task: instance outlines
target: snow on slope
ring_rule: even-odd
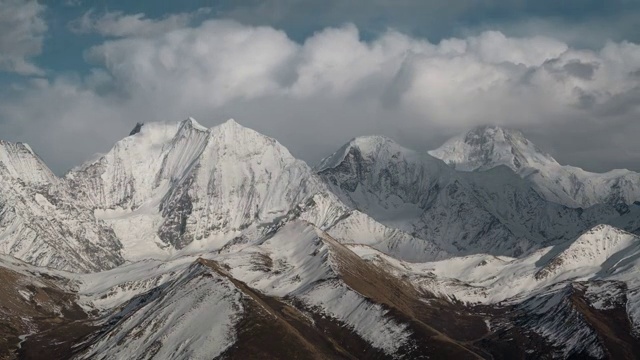
[[[0,171],[7,176],[21,181],[26,184],[35,185],[48,185],[56,182],[57,178],[27,144],[21,143],[11,143],[6,141],[0,140]]]
[[[406,330],[406,326],[393,319],[383,307],[370,301],[347,286],[342,280],[334,268],[331,249],[325,242],[323,233],[314,226],[303,221],[296,220],[286,225],[273,236],[260,245],[237,253],[226,254],[219,260],[227,265],[232,275],[252,287],[268,295],[280,297],[292,297],[319,311],[343,323],[373,346],[381,349],[388,354],[392,354],[407,342],[409,334]]]
[[[500,165],[505,165],[516,171],[522,169],[555,166],[560,166],[550,155],[543,152],[536,146],[524,137],[521,132],[514,130],[508,130],[495,126],[480,126],[466,133],[454,137],[450,139],[438,149],[429,151],[430,155],[443,160],[457,169],[463,171],[485,170]]]
[[[425,241],[399,229],[383,225],[382,223],[376,221],[369,216],[357,210],[353,210],[344,218],[328,229],[326,232],[339,241],[344,244],[361,244],[370,246],[386,254],[391,255],[397,259],[414,262],[421,261],[432,261],[452,256],[430,241]]]
[[[235,342],[234,326],[241,316],[243,309],[241,300],[243,295],[232,283],[199,263],[194,263],[181,273],[178,278],[165,286],[158,287],[131,302],[110,320],[115,323],[94,339],[90,347],[77,357],[83,359],[147,358],[168,359],[212,359],[219,355]]]
[[[461,171],[481,171],[504,165],[512,169],[521,176],[530,180],[545,199],[571,207],[580,207],[585,208],[598,204],[608,204],[618,207],[623,213],[627,206],[640,199],[640,174],[626,170],[613,170],[606,173],[591,173],[576,167],[561,165],[548,154],[543,152],[516,130],[509,130],[494,126],[481,126],[461,135],[453,137],[438,148],[428,152],[433,156],[442,160]]]
[[[398,276],[409,276],[413,283],[432,293],[471,303],[494,304],[504,303],[511,304],[518,304],[528,299],[546,293],[555,286],[577,281],[593,282],[598,281],[621,282],[626,284],[628,301],[626,305],[628,314],[635,331],[640,330],[640,237],[606,225],[598,225],[575,239],[562,244],[541,249],[528,256],[520,258],[498,257],[482,254],[453,258],[435,262],[419,263],[403,262],[382,254],[369,247],[354,244],[351,249],[364,258],[391,270]],[[599,286],[590,290],[594,298],[605,296],[600,293],[609,291],[607,286]]]
[[[83,272],[103,270],[119,265],[124,261],[119,252],[121,246],[113,231],[102,222],[96,219],[90,209],[76,203],[73,198],[71,189],[53,174],[33,151],[26,144],[14,144],[2,141],[0,145],[0,253],[8,254],[38,266],[45,266],[65,270]]]
[[[548,355],[554,358],[582,357],[589,356],[597,358],[628,356],[633,352],[640,326],[640,237],[606,225],[598,225],[575,239],[563,244],[542,249],[524,258],[497,257],[484,254],[453,258],[431,263],[410,263],[397,260],[364,245],[350,245],[351,249],[365,259],[393,273],[400,278],[407,278],[426,292],[470,304],[482,304],[505,309],[510,320],[491,319],[498,327],[498,331],[516,327],[516,332],[531,331],[549,343]],[[614,344],[608,341],[619,336],[624,340]],[[617,355],[610,352],[612,346],[618,351]]]
[[[234,343],[238,329],[233,325],[251,315],[245,313],[245,301],[252,301],[248,292],[231,283],[236,279],[270,297],[298,301],[303,312],[316,312],[341,324],[375,347],[391,355],[408,342],[409,333],[405,325],[392,318],[383,307],[370,301],[348,287],[333,268],[331,251],[323,239],[324,234],[312,225],[300,220],[292,220],[266,239],[238,249],[206,254],[208,258],[219,263],[224,270],[213,271],[212,267],[203,265],[209,260],[198,260],[194,257],[182,257],[167,261],[147,260],[125,265],[102,273],[77,275],[72,277],[77,284],[80,302],[87,311],[97,310],[105,319],[100,321],[105,330],[89,341],[90,347],[84,351],[79,358],[212,358]],[[232,278],[225,278],[219,271],[228,272]]]
[[[519,320],[523,326],[530,329],[549,341],[557,350],[553,354],[553,358],[587,357],[599,359],[605,358],[605,352],[600,343],[599,336],[582,315],[572,304],[573,286],[554,286],[522,302],[518,307],[528,315]]]
[[[561,273],[579,272],[596,273],[600,272],[607,274],[620,270],[619,266],[627,260],[640,253],[640,237],[606,225],[599,225],[586,232],[555,256],[536,274],[536,278],[545,278]]]
[[[434,157],[408,150],[383,137],[358,137],[321,163],[317,174],[275,141],[231,121],[208,130],[190,118],[178,124],[148,124],[115,145],[109,153],[69,173],[63,181],[55,177],[27,146],[0,142],[0,250],[31,262],[77,272],[109,269],[123,262],[120,252],[131,262],[111,270],[89,274],[72,274],[50,271],[68,282],[86,312],[99,314],[101,330],[88,339],[80,358],[214,358],[235,344],[238,321],[246,317],[247,288],[298,309],[301,317],[330,319],[379,351],[392,356],[413,347],[415,324],[389,310],[394,307],[356,286],[368,268],[353,269],[361,263],[345,261],[354,252],[424,290],[452,300],[496,306],[510,306],[529,315],[519,323],[557,346],[559,356],[602,355],[603,348],[586,316],[575,302],[583,296],[593,308],[615,310],[623,305],[636,332],[640,331],[640,240],[636,236],[603,224],[583,233],[584,229],[618,214],[606,205],[577,210],[545,201],[522,176],[534,166],[552,168],[558,164],[520,135],[493,128],[490,141],[480,136],[464,146],[478,144],[483,153],[471,155],[473,148],[463,149],[460,158],[471,157],[482,172],[457,172]],[[634,207],[619,221],[634,226]],[[197,257],[211,259],[222,267],[208,265]],[[519,177],[503,164],[519,170]]]

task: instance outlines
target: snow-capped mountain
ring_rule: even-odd
[[[420,239],[427,239],[451,254],[458,255],[481,253],[516,256],[549,244],[557,243],[576,236],[587,228],[617,215],[613,209],[606,206],[600,206],[585,210],[570,208],[547,201],[538,195],[531,185],[506,168],[496,168],[480,173],[468,173],[455,171],[434,157],[405,148],[387,138],[374,136],[355,138],[322,162],[317,169],[319,174],[342,201],[390,227],[401,229]]]
[[[494,126],[481,126],[461,135],[455,136],[436,149],[428,152],[433,156],[442,160],[456,169],[463,171],[481,171],[504,165],[510,168],[533,183],[540,194],[548,200],[568,206],[585,208],[598,204],[609,204],[618,208],[619,212],[625,212],[630,204],[640,200],[640,174],[626,170],[613,170],[606,173],[596,173],[588,172],[576,167],[560,165],[554,158],[542,151],[530,141],[525,138],[521,132],[514,130],[509,130]]]
[[[444,161],[459,170],[464,171],[486,170],[501,165],[505,165],[517,172],[523,169],[536,169],[542,167],[548,167],[561,165],[550,155],[545,153],[534,144],[525,138],[521,131],[504,129],[496,126],[480,126],[464,134],[453,137],[436,150],[428,151],[431,155]]]
[[[322,186],[305,163],[292,157],[287,149],[274,140],[242,126],[232,120],[211,129],[204,128],[193,119],[188,119],[177,124],[149,124],[142,126],[139,132],[120,141],[108,153],[96,160],[70,172],[65,179],[78,190],[78,200],[86,199],[102,218],[111,223],[122,240],[129,258],[145,257],[154,251],[158,253],[189,247],[220,247],[230,240],[249,230],[259,231],[320,191]]]
[[[640,352],[640,247],[640,207],[632,203],[636,182],[629,172],[617,187],[590,175],[575,183],[576,169],[562,166],[518,133],[488,126],[451,141],[431,155],[407,149],[383,136],[355,137],[314,169],[291,155],[281,143],[231,121],[208,129],[190,118],[178,123],[139,124],[107,153],[57,178],[27,145],[0,142],[0,253],[0,326],[0,358],[116,359],[273,358],[333,359],[466,358],[632,358]],[[577,191],[561,187],[574,180]]]

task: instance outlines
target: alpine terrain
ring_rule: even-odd
[[[475,128],[428,152],[413,151],[381,135],[355,138],[313,167],[294,157],[281,143],[230,120],[209,129],[190,118],[180,122],[139,124],[109,151],[59,177],[25,144],[0,141],[0,359],[631,359],[640,358],[640,174],[625,170],[593,173],[560,164],[517,131],[491,126]]]

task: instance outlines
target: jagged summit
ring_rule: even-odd
[[[524,136],[521,131],[486,125],[477,127],[463,134],[453,137],[437,149],[429,152],[432,156],[439,158],[458,169],[463,171],[484,170],[501,165],[505,165],[516,171],[527,167],[560,166],[554,158],[541,150]]]
[[[180,121],[179,127],[186,126],[202,131],[206,131],[209,129],[208,128],[200,124],[197,120],[192,117],[189,117],[181,122]]]

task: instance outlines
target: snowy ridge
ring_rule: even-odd
[[[113,320],[122,319],[92,341],[92,345],[77,358],[83,359],[142,358],[215,358],[235,342],[233,327],[241,315],[243,310],[241,301],[242,295],[230,281],[221,277],[204,266],[196,263],[187,268],[177,279],[165,287],[154,288],[120,310]]]
[[[607,225],[598,225],[580,236],[567,247],[558,254],[537,273],[536,277],[541,278],[551,276],[560,273],[567,273],[581,269],[592,267],[595,268],[589,272],[596,273],[601,270],[606,273],[614,271],[617,266],[634,254],[640,253],[640,237],[634,235]]]

